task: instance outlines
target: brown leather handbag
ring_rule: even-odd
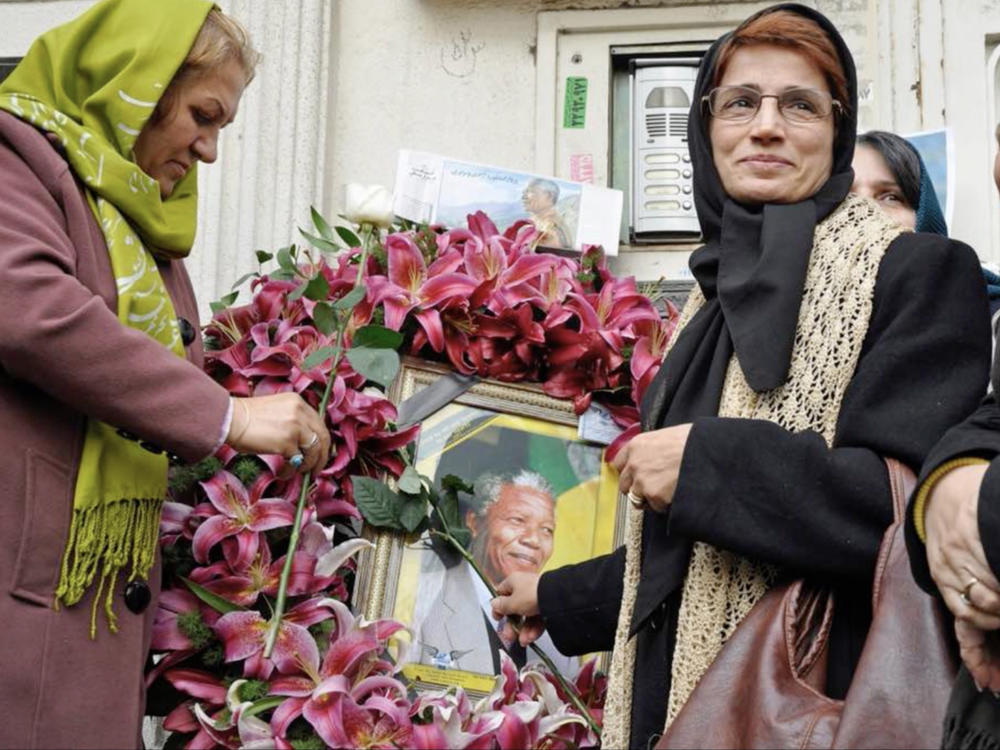
[[[940,744],[943,718],[957,665],[949,647],[949,628],[936,602],[918,587],[911,576],[903,535],[904,503],[916,480],[911,471],[894,459],[887,459],[896,519],[883,536],[874,577],[872,623],[845,700],[833,700],[824,694],[830,630],[835,603],[830,592],[802,580],[774,588],[757,603],[720,652],[656,748],[938,748]]]

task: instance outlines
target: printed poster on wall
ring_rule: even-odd
[[[401,150],[398,159],[394,199],[394,214],[415,222],[441,224],[451,227],[466,226],[467,216],[478,210],[484,211],[502,232],[517,221],[524,219],[531,221],[543,233],[539,245],[545,248],[580,251],[584,245],[601,245],[609,256],[617,255],[623,200],[622,191],[554,177],[510,170],[500,167],[456,160],[425,152]]]

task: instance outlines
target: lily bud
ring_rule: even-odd
[[[344,216],[349,220],[357,224],[371,224],[375,226],[388,228],[394,220],[392,192],[380,185],[365,185],[357,183],[347,183],[345,191],[345,207]]]

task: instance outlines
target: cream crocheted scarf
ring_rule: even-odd
[[[746,382],[735,356],[730,360],[720,400],[719,417],[767,419],[793,432],[813,430],[831,446],[843,395],[854,373],[871,316],[877,271],[885,251],[901,230],[889,221],[875,204],[850,195],[837,210],[816,227],[786,384],[765,393],[755,393]],[[728,638],[773,582],[776,568],[699,542],[694,545],[684,583],[671,671],[672,675],[665,729],[669,726]],[[639,581],[643,512],[630,509],[626,534],[627,551],[623,599],[616,632],[602,739],[603,747],[628,747],[631,727],[631,709],[636,646],[629,634]],[[706,301],[699,288],[695,286],[682,313],[678,332]]]

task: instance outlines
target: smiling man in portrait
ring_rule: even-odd
[[[472,536],[470,553],[494,585],[514,571],[540,572],[553,553],[556,521],[554,493],[549,482],[537,472],[521,470],[512,474],[485,473],[475,481],[473,498],[465,510],[464,520]],[[516,643],[503,644],[498,633],[504,623],[491,617],[489,590],[465,561],[446,569],[443,584],[418,632],[421,662],[441,668],[493,674],[499,673],[500,653],[505,648],[518,666],[539,658]],[[565,676],[572,676],[578,670],[578,660],[560,655],[545,636],[538,643]]]

